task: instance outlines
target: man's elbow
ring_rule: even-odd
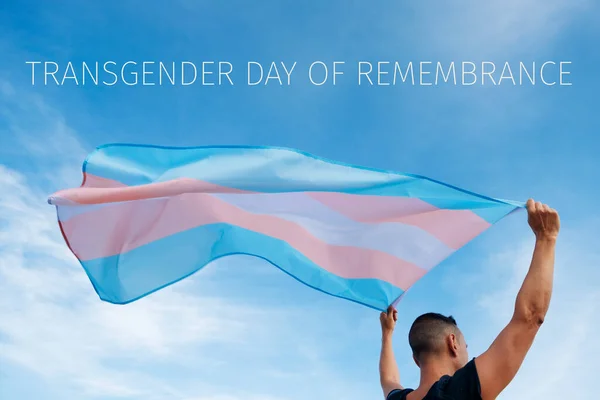
[[[516,311],[514,318],[516,320],[527,325],[537,328],[541,327],[545,320],[546,312],[540,308],[534,307],[524,308]]]

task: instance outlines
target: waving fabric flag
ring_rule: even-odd
[[[60,226],[68,246],[81,263],[100,298],[105,301],[120,304],[131,302],[193,274],[212,261],[225,256],[240,254],[262,258],[312,288],[383,311],[430,270],[500,219],[524,204],[489,198],[420,176],[363,168],[330,161],[294,150],[269,147],[215,147],[173,148],[137,145],[105,145],[91,153],[83,165],[82,187],[58,192],[48,199],[56,207]]]

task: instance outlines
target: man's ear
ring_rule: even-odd
[[[451,333],[446,338],[448,349],[453,356],[458,356],[459,349],[459,345],[458,338],[455,334]]]

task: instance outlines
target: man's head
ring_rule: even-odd
[[[420,316],[414,321],[409,333],[409,343],[413,352],[413,357],[415,361],[420,368],[427,363],[444,361],[445,362],[450,361],[456,369],[462,368],[468,362],[468,355],[466,342],[461,332],[458,328],[456,322],[452,316],[447,317],[436,313],[428,313]]]

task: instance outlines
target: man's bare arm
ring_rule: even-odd
[[[385,313],[381,313],[380,318],[382,329],[382,346],[379,365],[380,379],[385,398],[393,390],[403,388],[400,384],[400,378],[398,369],[393,352],[392,341],[393,332],[397,318],[397,312],[391,305]]]
[[[560,227],[560,222],[557,212],[545,205],[529,200],[527,206],[529,223],[536,236],[536,242],[530,268],[517,296],[514,313],[512,319],[486,352],[476,359],[475,363],[477,368],[481,385],[482,400],[493,400],[505,389],[515,376],[532,344],[537,333],[545,318],[549,305],[552,291],[555,255],[555,245]]]

